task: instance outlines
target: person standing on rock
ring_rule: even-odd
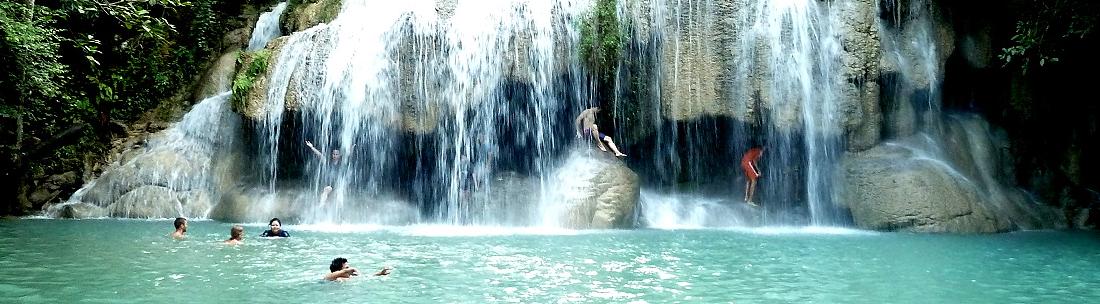
[[[177,217],[174,222],[175,231],[169,235],[174,239],[179,240],[184,239],[187,231],[187,219],[183,217]]]
[[[616,145],[611,137],[599,132],[598,127],[595,122],[596,116],[600,111],[600,107],[596,106],[582,111],[575,120],[576,138],[582,138],[582,136],[590,136],[595,139],[598,147],[602,151],[608,151],[604,144],[605,141],[617,157],[623,157],[627,156],[619,151]]]
[[[339,149],[333,149],[331,152],[331,158],[326,159],[323,153],[316,148],[308,139],[305,143],[308,148],[323,162],[327,161],[329,166],[333,168],[341,164],[341,153]],[[323,207],[327,201],[328,196],[333,189],[332,184],[335,180],[336,174],[330,169],[328,172],[324,172],[322,176],[325,183],[325,187],[322,192],[320,199],[320,205]],[[352,147],[354,150],[354,145]]]
[[[746,152],[741,161],[741,166],[745,173],[746,177],[745,197],[744,199],[747,204],[754,206],[759,206],[753,202],[753,197],[755,192],[755,188],[757,184],[757,179],[761,177],[762,173],[759,168],[758,161],[764,151],[764,148],[760,146],[755,146]]]

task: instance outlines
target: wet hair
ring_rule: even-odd
[[[269,221],[269,225],[270,225],[275,222],[279,222],[281,227],[281,220],[280,220],[277,218],[273,218]]]
[[[183,217],[177,217],[174,222],[174,227],[177,229],[179,229],[186,223],[187,219]]]
[[[231,229],[231,239],[235,239],[240,240],[244,234],[244,230],[243,226],[239,225],[234,225]]]
[[[347,263],[348,261],[347,259],[340,257],[338,257],[332,261],[329,268],[331,272],[335,272],[340,270],[343,269],[343,265]]]

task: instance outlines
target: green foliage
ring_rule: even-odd
[[[0,167],[21,169],[13,174],[20,178],[80,169],[86,154],[102,155],[116,130],[114,121],[125,124],[133,121],[169,97],[187,93],[206,63],[221,49],[222,37],[234,24],[241,12],[242,1],[214,0],[156,0],[134,1],[99,0],[68,0],[64,1],[0,1],[0,141]],[[58,142],[57,135],[74,126],[85,126],[75,137]],[[250,4],[270,4],[271,0],[245,0]],[[1,191],[12,197],[20,190]],[[23,129],[21,141],[15,135]],[[15,200],[5,199],[0,204]],[[0,212],[11,211],[0,207]]]
[[[342,7],[342,0],[328,0],[322,2],[320,10],[317,18],[323,22],[328,23],[335,19],[338,15]]]
[[[1027,0],[1016,23],[1015,34],[1011,37],[1012,43],[1009,47],[1004,48],[998,56],[1006,66],[1017,66],[1023,75],[1036,66],[1040,68],[1063,61],[1067,48],[1074,48],[1086,43],[1096,29],[1098,6],[1093,0],[1057,0],[1053,1]]]
[[[587,66],[596,76],[597,80],[604,83],[610,82],[614,77],[618,61],[622,57],[623,45],[625,40],[623,31],[621,31],[616,10],[616,0],[598,0],[595,5],[589,17],[580,24],[580,56]]]
[[[243,109],[249,93],[252,89],[255,79],[267,73],[268,64],[271,54],[270,50],[263,49],[253,52],[243,54],[238,60],[238,64],[247,64],[246,68],[236,75],[233,84],[233,91],[231,101],[235,109]]]
[[[0,66],[6,73],[0,76],[0,98],[3,102],[0,106],[0,117],[9,118],[15,117],[16,105],[20,101],[29,105],[44,105],[64,95],[63,87],[67,72],[66,67],[58,61],[61,40],[58,36],[58,31],[52,27],[55,17],[51,10],[41,8],[32,13],[29,8],[19,4],[4,2],[0,2]],[[26,113],[32,117],[47,113]]]

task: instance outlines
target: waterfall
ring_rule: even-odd
[[[231,111],[229,104],[231,92],[223,91],[199,101],[177,122],[165,130],[149,135],[110,163],[101,175],[79,189],[64,203],[50,207],[46,212],[50,217],[67,216],[172,217],[178,216],[206,218],[224,190],[237,182],[238,139],[241,127],[240,118]],[[282,2],[271,12],[264,13],[258,21],[249,45],[257,45],[262,48],[269,41],[279,35],[279,18],[286,4]],[[230,54],[225,54],[212,69],[211,78],[217,80],[222,90],[228,87],[220,81],[232,78],[234,60],[224,60]],[[72,209],[81,204],[100,210],[82,214],[72,214]]]
[[[520,224],[500,220],[474,192],[487,190],[501,172],[518,171],[544,178],[570,139],[572,118],[582,107],[584,84],[572,54],[578,38],[571,25],[587,4],[580,1],[387,1],[345,0],[336,20],[292,35],[279,52],[269,79],[267,114],[257,130],[265,177],[269,187],[297,187],[313,193],[302,199],[311,206],[304,220],[312,222],[355,220],[342,216],[350,210],[364,209],[363,202],[378,197],[407,197],[437,221],[454,224]],[[294,135],[280,129],[290,121],[298,126]],[[283,110],[288,102],[298,105],[293,114]],[[320,157],[305,145],[305,140],[313,143]]]
[[[279,22],[282,15],[287,6],[287,2],[281,2],[270,11],[262,13],[259,18],[253,31],[248,45],[245,51],[254,51],[262,49],[272,40],[282,35]]]
[[[838,68],[840,59],[840,44],[832,29],[835,17],[829,13],[828,7],[820,7],[818,1],[768,1],[757,4],[756,21],[740,52],[753,52],[758,38],[772,49],[764,62],[771,77],[764,91],[776,108],[772,109],[773,121],[781,121],[796,115],[788,112],[800,113],[806,168],[805,172],[806,202],[810,210],[811,222],[818,225],[836,224],[835,205],[837,199],[834,182],[838,157],[841,149],[837,101],[836,85],[841,81],[841,72]],[[766,173],[779,173],[774,169],[768,169]],[[777,130],[771,135],[776,136],[783,131]]]
[[[844,217],[837,207],[837,164],[843,149],[843,130],[840,126],[840,89],[844,76],[841,66],[842,47],[837,31],[838,15],[829,4],[816,1],[745,0],[728,2],[704,0],[641,0],[621,2],[619,13],[632,41],[627,51],[628,61],[636,66],[621,66],[620,86],[628,86],[641,77],[646,86],[620,89],[623,98],[640,98],[641,109],[621,109],[650,116],[624,115],[616,122],[629,128],[653,130],[645,147],[653,150],[644,161],[651,179],[650,187],[668,197],[682,197],[685,204],[693,198],[735,204],[742,200],[745,179],[739,165],[742,156],[752,145],[761,144],[767,149],[762,161],[764,174],[755,197],[768,202],[762,212],[764,224],[794,224],[800,222],[788,213],[797,213],[806,206],[805,222],[820,225],[841,225]],[[619,137],[629,136],[636,130],[626,129]],[[685,181],[699,186],[684,187]]]
[[[75,192],[66,203],[51,207],[46,214],[56,217],[70,205],[85,203],[105,208],[109,215],[124,217],[169,217],[180,216],[205,218],[220,188],[229,176],[221,174],[231,166],[223,161],[234,145],[235,134],[239,128],[239,119],[228,108],[229,91],[198,102],[178,123],[165,130],[152,135],[142,147],[130,151],[108,167],[102,175]]]

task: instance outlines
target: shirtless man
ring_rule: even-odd
[[[175,231],[169,235],[174,239],[180,240],[185,238],[185,234],[187,231],[187,219],[182,217],[177,217],[174,222]]]
[[[357,276],[359,274],[357,269],[350,266],[347,259],[340,257],[338,257],[331,262],[330,267],[330,272],[324,276],[324,279],[328,281],[341,281],[349,279],[353,276]],[[387,267],[383,267],[380,272],[373,274],[376,276],[381,276],[388,275],[391,269]]]
[[[582,132],[584,136],[590,136],[596,140],[598,148],[602,151],[607,151],[604,145],[605,141],[617,157],[625,157],[626,155],[620,152],[611,137],[599,132],[598,127],[595,122],[596,116],[600,111],[600,107],[594,107],[582,111],[575,121],[575,126],[577,138],[582,138]]]
[[[234,225],[231,229],[231,237],[223,242],[226,244],[232,245],[243,244],[243,238],[244,230],[243,226],[239,225]]]
[[[764,152],[764,148],[760,146],[755,146],[746,152],[742,159],[741,166],[746,175],[745,200],[746,203],[753,206],[759,206],[753,202],[753,196],[754,196],[758,178],[762,177],[762,173],[757,162]]]

